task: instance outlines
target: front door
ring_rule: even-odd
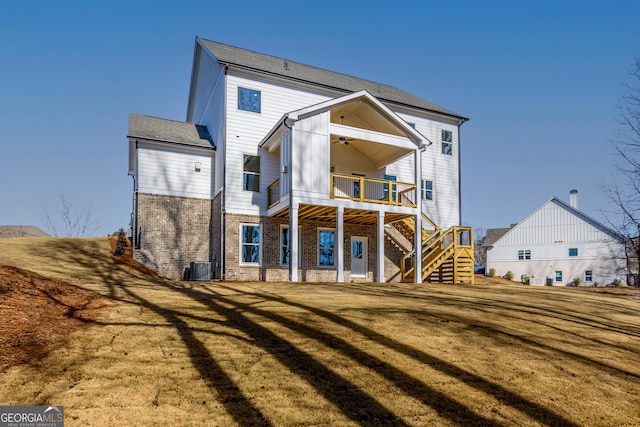
[[[351,239],[351,277],[356,278],[367,278],[368,256],[368,250],[367,245],[368,241],[366,237],[361,237],[353,236]]]

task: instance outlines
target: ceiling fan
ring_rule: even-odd
[[[340,136],[332,142],[332,144],[339,143],[343,145],[349,145],[349,142],[355,140],[355,138],[348,138],[341,136]]]

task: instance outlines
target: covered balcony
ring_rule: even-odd
[[[280,172],[268,187],[266,204],[268,215],[273,216],[290,205],[293,197],[301,205],[310,204],[335,208],[340,205],[347,209],[380,210],[391,213],[415,214],[419,198],[417,185],[420,181],[419,160],[423,137],[404,121],[374,97],[363,91],[291,112],[284,116],[260,144]],[[388,173],[389,167],[397,172]]]

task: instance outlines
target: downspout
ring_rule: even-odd
[[[222,134],[224,135],[222,173],[221,208],[221,230],[222,238],[220,243],[221,265],[221,271],[220,278],[223,282],[226,277],[226,227],[227,223],[226,218],[226,172],[227,152],[227,143],[228,141],[226,133],[227,114],[226,87],[226,79],[228,68],[226,65],[224,68],[224,73],[220,73],[225,75],[225,80],[223,98],[224,96],[223,115],[223,125]]]
[[[135,143],[135,169],[131,175],[133,184],[133,208],[131,224],[131,231],[132,242],[135,250],[140,248],[138,228],[138,222],[139,210],[138,206],[139,198],[137,188],[137,183],[136,174],[138,170],[138,141],[136,138]]]
[[[462,188],[461,157],[461,133],[460,129],[465,120],[460,120],[458,124],[458,169],[459,181],[458,189],[459,199],[459,214],[458,225],[463,225],[461,224],[462,218],[462,194],[461,190]]]

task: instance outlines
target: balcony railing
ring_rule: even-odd
[[[268,186],[267,191],[267,205],[269,209],[276,204],[277,204],[280,199],[280,180],[278,179]]]
[[[338,199],[343,199],[396,206],[403,206],[416,207],[417,193],[417,186],[413,184],[380,179],[375,179],[356,176],[336,174],[331,174],[331,198]]]
[[[363,202],[383,204],[393,206],[416,207],[417,193],[417,186],[413,184],[381,179],[375,179],[356,176],[336,174],[331,174],[331,190],[330,197],[333,199],[343,199]],[[275,206],[280,200],[280,180],[278,179],[267,187],[267,204],[268,208]]]

